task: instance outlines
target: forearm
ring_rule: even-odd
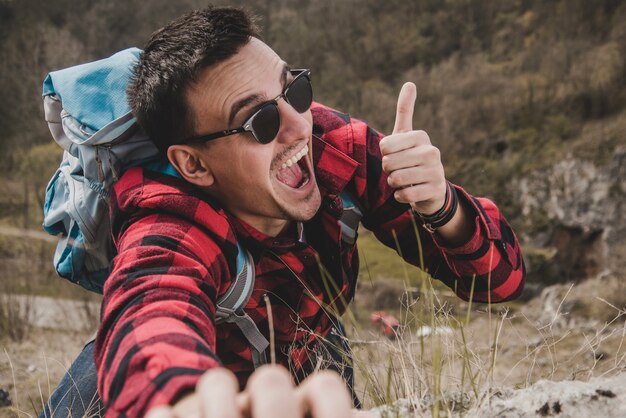
[[[161,290],[145,290],[143,298],[149,301],[149,305],[134,308],[129,306],[109,331],[104,326],[99,331],[103,338],[96,347],[97,363],[99,374],[99,391],[107,410],[107,417],[122,414],[126,416],[143,416],[147,408],[155,404],[172,403],[184,392],[194,388],[198,378],[206,370],[220,365],[213,351],[214,341],[214,330],[202,325],[210,322],[206,315],[189,303],[181,293],[168,291],[166,297]],[[104,323],[108,323],[114,312],[104,312]],[[195,331],[189,324],[195,324]],[[118,302],[113,297],[110,302]]]
[[[471,293],[475,301],[486,302],[499,302],[516,298],[523,289],[525,270],[520,247],[514,232],[495,204],[487,199],[473,197],[462,189],[457,187],[459,198],[459,207],[465,208],[457,221],[463,225],[457,225],[455,230],[449,235],[445,235],[448,231],[437,230],[432,236],[435,245],[439,248],[451,272],[455,277],[449,283],[460,297],[468,300]],[[463,237],[457,241],[449,239],[450,235]],[[450,230],[454,229],[456,225],[449,225]]]
[[[456,187],[460,203],[465,209],[463,214],[469,234],[469,238],[463,237],[459,245],[453,245],[437,231],[433,233],[426,230],[422,225],[419,218],[405,204],[405,211],[384,223],[368,223],[367,227],[372,230],[381,242],[398,251],[406,261],[426,271],[435,278],[443,282],[457,293],[460,298],[467,300],[472,293],[474,301],[485,302],[500,302],[517,297],[523,288],[524,278],[524,267],[521,252],[516,238],[512,230],[495,205],[487,199],[477,199],[468,194],[462,188]],[[395,211],[398,204],[390,199],[388,203],[377,210],[383,212]]]
[[[200,375],[206,370],[220,365],[214,353],[215,343],[214,313],[211,296],[216,291],[207,279],[207,270],[194,258],[176,254],[158,245],[136,245],[127,239],[122,241],[119,255],[115,258],[115,267],[105,286],[102,322],[96,344],[96,363],[99,374],[99,392],[107,410],[107,416],[143,416],[150,407],[160,404],[174,403],[180,396],[194,388]],[[133,226],[127,234],[146,237],[140,224]]]

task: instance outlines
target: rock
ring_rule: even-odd
[[[607,378],[594,378],[587,382],[579,381],[552,381],[542,380],[527,388],[514,390],[510,388],[493,389],[490,396],[484,396],[478,405],[473,396],[463,392],[455,392],[445,393],[443,397],[444,409],[439,412],[444,416],[475,418],[493,417],[504,418],[524,418],[545,417],[574,418],[587,417],[620,418],[626,417],[626,372],[622,374]],[[433,401],[431,396],[427,395],[417,401],[401,399],[392,404],[372,409],[373,416],[381,418],[395,418],[430,417]]]
[[[571,328],[576,324],[571,323],[574,319],[569,314],[574,304],[571,298],[567,298],[571,286],[563,284],[546,287],[542,292],[540,296],[541,308],[537,322],[538,328],[548,327],[554,331],[564,331]]]
[[[517,190],[523,215],[532,232],[526,236],[524,241],[533,247],[550,249],[556,253],[552,257],[555,264],[561,269],[557,272],[550,271],[549,283],[562,282],[606,275],[610,270],[617,271],[626,249],[626,220],[624,216],[626,197],[626,149],[621,147],[615,150],[612,160],[606,165],[598,167],[592,162],[575,158],[570,156],[546,169],[539,170],[524,178],[513,181],[513,187]],[[539,279],[546,280],[546,275],[538,275]],[[532,264],[529,273],[529,278],[534,270]]]
[[[528,388],[510,392],[504,397],[492,397],[491,401],[476,410],[470,411],[467,417],[478,417],[495,416],[505,418],[520,418],[542,416],[557,416],[561,418],[573,418],[586,417],[621,418],[626,417],[626,374],[623,374],[609,378],[596,378],[587,382],[575,381],[563,381],[557,382],[541,380]]]
[[[421,327],[417,330],[416,335],[418,338],[423,337],[427,337],[431,335],[449,335],[453,334],[454,330],[450,327],[446,326],[442,326],[433,328],[425,325]]]
[[[0,388],[0,407],[5,407],[10,406],[12,405],[12,401],[9,393],[7,390]]]

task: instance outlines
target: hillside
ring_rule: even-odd
[[[220,0],[213,3],[245,6],[257,14],[265,41],[294,67],[311,67],[316,100],[368,121],[383,133],[392,129],[398,92],[405,80],[417,83],[418,95],[413,126],[427,131],[441,152],[448,178],[474,194],[494,199],[519,236],[528,269],[527,285],[521,301],[499,307],[472,306],[458,300],[436,284],[433,293],[420,273],[409,272],[364,230],[358,240],[362,258],[361,282],[350,324],[361,363],[372,368],[361,372],[362,392],[371,407],[411,395],[413,400],[440,391],[442,375],[449,377],[448,387],[463,389],[476,403],[484,389],[495,407],[516,409],[514,402],[532,392],[532,383],[545,379],[567,381],[617,374],[611,385],[624,383],[626,290],[626,0],[418,0]],[[25,326],[20,338],[8,335],[5,308],[12,306],[10,295],[17,293],[80,300],[83,308],[98,300],[55,276],[50,263],[55,245],[33,230],[40,231],[45,186],[61,158],[61,150],[53,143],[42,115],[41,84],[47,72],[107,56],[121,49],[144,44],[151,32],[181,13],[207,4],[199,0],[104,0],[82,1],[0,0],[0,88],[6,95],[0,103],[0,341],[7,346],[7,360],[0,363],[0,389],[19,387],[30,411],[40,406],[38,384],[56,382],[74,352],[56,341],[48,347],[57,362],[50,372],[40,349],[56,331],[47,325]],[[372,309],[384,309],[398,315],[407,330],[407,341],[386,341],[368,322]],[[94,326],[94,313],[87,309],[86,327],[59,330],[77,348]],[[426,326],[454,329],[452,335],[427,339],[418,333]],[[556,415],[554,397],[546,396],[547,416]],[[611,409],[616,402],[600,394],[597,402]],[[427,404],[424,414],[434,414],[441,400]],[[536,401],[552,384],[540,383]],[[410,372],[392,361],[406,361],[413,367]],[[13,409],[3,408],[0,416],[17,416]],[[527,413],[542,415],[543,403]],[[11,361],[15,361],[19,382],[15,382]],[[612,390],[623,401],[625,391]],[[417,304],[411,293],[423,298]],[[520,392],[507,391],[515,384]]]
[[[583,228],[582,234],[624,236],[620,202],[624,200],[623,167],[619,156],[626,144],[626,2],[617,0],[587,1],[474,0],[422,1],[418,2],[362,0],[326,1],[230,1],[228,4],[243,4],[257,13],[266,40],[291,63],[313,69],[316,99],[367,120],[384,132],[390,132],[399,87],[406,79],[416,82],[419,94],[414,126],[425,129],[442,152],[448,176],[475,194],[494,198],[518,230],[525,243],[537,247],[555,247],[559,228]],[[103,57],[131,45],[141,46],[151,32],[180,12],[205,4],[196,0],[139,2],[118,0],[85,2],[59,0],[52,5],[34,0],[12,1],[0,1],[0,89],[11,94],[11,99],[0,101],[0,154],[3,185],[0,216],[8,223],[24,223],[38,228],[43,190],[60,154],[51,141],[43,119],[40,99],[41,83],[48,71]],[[608,182],[588,186],[607,190],[592,198],[619,205],[608,218],[602,213],[603,222],[584,225],[557,218],[548,208],[527,202],[529,182],[540,189],[555,185],[539,184],[563,160],[571,161],[572,173],[582,173],[576,167],[590,164],[599,172],[612,172]],[[575,198],[583,210],[591,206],[589,190],[581,190]]]

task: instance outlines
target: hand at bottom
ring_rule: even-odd
[[[363,418],[371,417],[370,413],[351,410],[352,402],[346,384],[338,374],[330,371],[323,371],[313,374],[298,386],[295,386],[287,370],[279,366],[264,366],[255,371],[243,392],[239,392],[237,380],[232,372],[224,368],[208,370],[201,378],[194,393],[182,399],[172,407],[164,406],[154,408],[148,413],[147,418],[180,418],[184,417],[213,418]]]

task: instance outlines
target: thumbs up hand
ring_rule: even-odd
[[[427,132],[412,129],[412,121],[416,96],[416,86],[409,82],[403,85],[398,98],[396,118],[393,133],[380,140],[380,148],[382,155],[382,168],[388,175],[388,184],[396,190],[394,196],[397,201],[403,203],[410,203],[415,211],[428,215],[436,212],[444,205],[447,186],[439,149],[432,145]]]

